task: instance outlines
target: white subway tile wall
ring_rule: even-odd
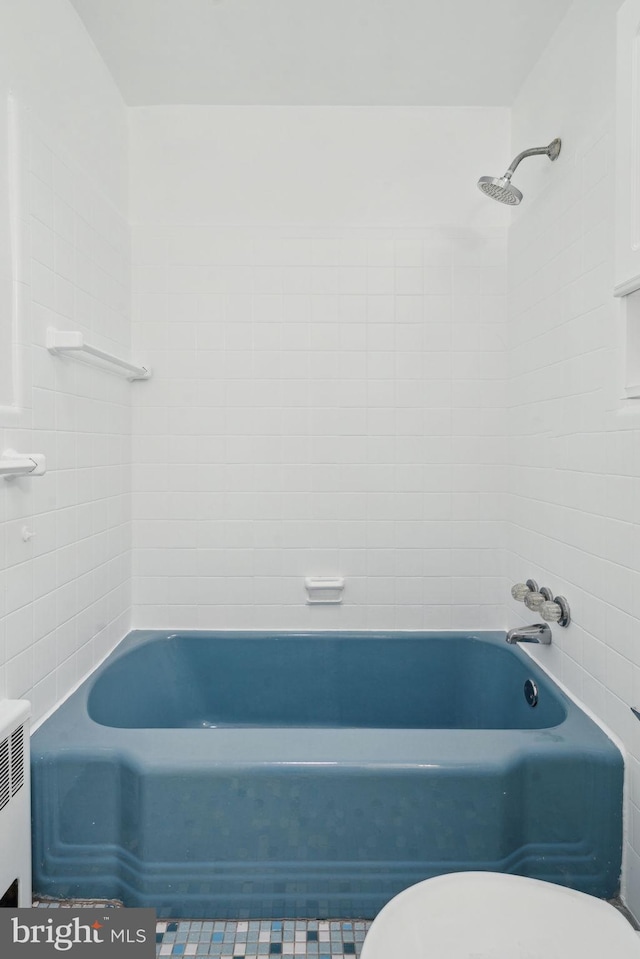
[[[154,378],[134,394],[133,437],[134,599],[136,626],[170,628],[498,628],[503,622],[503,466],[506,461],[504,382],[506,299],[506,239],[504,228],[466,229],[234,228],[134,226],[133,343],[135,352],[154,367]],[[339,574],[346,578],[343,606],[305,607],[304,576]]]
[[[53,706],[129,630],[132,582],[136,625],[153,627],[352,628],[505,627],[531,620],[523,605],[508,601],[509,585],[532,576],[570,599],[574,623],[534,656],[612,728],[629,752],[623,892],[628,906],[640,917],[640,725],[628,707],[640,705],[640,401],[622,401],[622,313],[613,296],[615,16],[620,0],[574,3],[510,109],[275,109],[141,108],[128,111],[75,12],[65,0],[32,0],[0,11],[0,152],[6,152],[4,95],[10,87],[21,110],[20,199],[16,260],[20,389],[17,409],[0,409],[0,447],[47,454],[46,476],[0,482],[0,696],[31,698],[35,720]],[[506,239],[506,210],[478,196],[473,179],[507,159],[509,124],[515,153],[560,135],[564,143],[559,161],[527,160],[514,177],[526,196]],[[154,379],[139,384],[46,352],[47,326],[82,330],[95,344],[154,367]],[[338,573],[347,578],[343,607],[306,607],[303,577]],[[130,230],[124,216],[129,171],[135,257],[134,296],[130,298]],[[330,164],[323,163],[326,144],[340,145]],[[464,146],[450,154],[431,145],[452,142]]]
[[[634,915],[640,915],[640,724],[628,707],[640,704],[640,401],[623,400],[621,303],[613,297],[615,50],[615,5],[594,3],[587,9],[575,5],[527,82],[514,108],[514,152],[540,140],[541,117],[545,118],[542,143],[559,134],[564,139],[560,160],[517,172],[528,189],[509,233],[509,460],[510,520],[508,538],[508,584],[530,576],[570,600],[573,620],[569,629],[553,628],[553,646],[533,654],[619,736],[627,750],[628,797],[623,894]],[[509,602],[509,623],[513,626],[532,619],[521,604]],[[560,64],[571,56],[570,75]]]
[[[130,428],[132,387],[123,378],[73,360],[53,356],[45,349],[47,327],[81,330],[94,345],[126,355],[130,349],[130,232],[128,223],[91,179],[62,148],[55,137],[24,105],[18,105],[20,205],[16,216],[20,249],[16,275],[21,375],[19,409],[0,408],[0,449],[46,453],[47,473],[41,478],[0,479],[0,697],[30,698],[35,720],[61,699],[128,632],[130,607]]]

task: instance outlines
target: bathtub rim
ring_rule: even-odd
[[[225,630],[205,631],[201,630],[161,631],[153,630],[138,636],[130,634],[111,655],[108,662],[92,676],[84,701],[89,719],[101,726],[118,729],[152,729],[165,731],[176,728],[198,729],[199,725],[193,725],[135,722],[130,727],[125,721],[118,721],[117,710],[107,709],[115,721],[98,717],[92,701],[98,687],[118,663],[133,655],[135,663],[137,654],[158,643],[156,656],[161,659],[166,654],[180,661],[172,663],[176,668],[189,667],[191,656],[190,643],[194,641],[196,656],[205,644],[221,641],[227,650],[245,643],[250,645],[249,657],[264,641],[268,651],[271,644],[287,643],[290,656],[294,657],[296,645],[309,642],[317,648],[325,644],[345,643],[366,646],[372,644],[371,654],[381,647],[391,650],[394,643],[402,644],[396,653],[390,653],[391,658],[402,659],[413,655],[409,647],[414,643],[423,647],[433,641],[438,665],[441,651],[447,647],[459,663],[458,674],[463,685],[474,684],[475,668],[483,668],[485,654],[500,678],[501,664],[519,671],[518,683],[530,678],[536,680],[543,697],[552,701],[552,705],[528,712],[531,723],[520,725],[514,716],[514,724],[492,724],[481,720],[479,725],[413,724],[405,726],[397,722],[368,724],[359,722],[336,725],[308,722],[225,722],[223,717],[220,724],[210,728],[271,729],[357,729],[392,730],[409,729],[442,731],[449,728],[468,731],[552,730],[561,727],[571,707],[552,680],[533,668],[530,661],[523,659],[518,648],[502,643],[502,637],[488,630],[485,635],[472,634],[468,631],[455,631],[455,637],[443,636],[440,630],[414,631],[409,634],[388,630],[351,631],[317,631],[243,630],[231,635]],[[560,715],[555,722],[540,718],[554,708]],[[468,688],[466,701],[474,712],[472,698],[476,690]],[[245,663],[243,651],[240,655],[241,669]],[[474,653],[480,652],[480,662],[475,662]],[[510,695],[514,694],[518,687],[510,686]],[[159,693],[161,689],[151,686],[149,690]],[[456,649],[457,643],[462,643],[462,650]],[[98,710],[104,714],[104,702]],[[455,674],[446,681],[455,680]],[[133,669],[140,670],[137,662]],[[198,688],[193,694],[202,693]]]
[[[284,635],[311,635],[323,633],[334,635],[369,635],[374,634],[387,635],[391,634],[406,637],[430,634],[445,635],[452,638],[461,637],[485,638],[492,637],[506,641],[507,628],[477,629],[401,629],[372,631],[368,629],[316,629],[250,630],[233,628],[212,630],[206,629],[177,628],[168,630],[155,628],[136,627],[129,630],[77,680],[64,696],[31,723],[30,732],[31,736],[93,676],[130,636],[189,633],[198,634],[225,633],[234,636],[249,633],[253,635],[278,633]],[[544,661],[546,657],[538,659],[534,651],[525,644],[514,647],[544,672],[545,677],[551,680],[571,703],[575,705],[587,715],[615,745],[622,755],[627,767],[628,751],[623,741],[605,722],[600,715],[594,712],[575,692],[565,685]],[[543,654],[554,647],[543,647]]]
[[[397,729],[354,727],[251,727],[206,729],[104,726],[91,718],[87,704],[94,681],[109,665],[139,646],[176,635],[195,636],[230,636],[267,639],[285,635],[311,639],[324,635],[363,639],[401,637],[419,639],[441,636],[486,642],[501,647],[506,632],[497,630],[163,630],[132,630],[55,709],[70,740],[65,752],[74,753],[73,731],[82,725],[84,729],[76,748],[83,751],[90,742],[96,751],[116,755],[134,767],[150,770],[193,766],[194,761],[232,768],[266,765],[367,768],[371,765],[393,769],[403,766],[443,768],[477,765],[479,747],[482,762],[502,767],[538,749],[570,754],[576,742],[588,743],[591,717],[533,657],[526,656],[523,650],[505,645],[504,654],[517,657],[537,679],[550,684],[567,714],[559,725],[538,729]],[[624,753],[596,720],[595,727],[626,757]],[[47,731],[39,735],[37,740],[47,742]],[[50,750],[61,751],[58,743]],[[40,731],[44,720],[33,730]],[[272,752],[277,741],[277,756]]]

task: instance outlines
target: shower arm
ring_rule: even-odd
[[[560,139],[555,139],[549,145],[542,147],[528,149],[518,154],[512,162],[504,175],[504,179],[510,180],[516,169],[522,160],[530,156],[539,155],[547,155],[550,160],[555,160],[560,152]]]

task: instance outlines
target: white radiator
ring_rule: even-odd
[[[0,700],[0,900],[1,904],[23,907],[31,906],[31,853],[29,724],[30,704],[27,700]]]

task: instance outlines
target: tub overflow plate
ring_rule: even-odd
[[[529,706],[534,707],[537,705],[539,696],[537,685],[531,679],[527,679],[524,684],[524,692],[525,698]]]

